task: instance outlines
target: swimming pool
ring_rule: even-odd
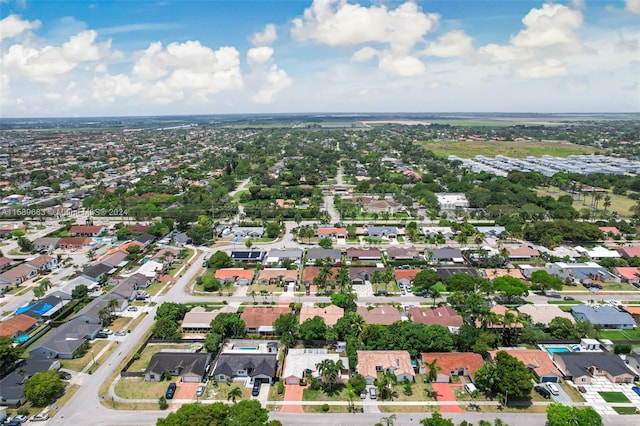
[[[234,349],[245,351],[256,351],[260,348],[256,347],[239,347]]]
[[[28,340],[29,340],[30,336],[28,334],[24,334],[24,335],[17,336],[14,340],[15,343],[22,343]]]
[[[549,353],[551,354],[556,353],[568,353],[572,351],[569,348],[565,347],[546,347],[545,350]]]

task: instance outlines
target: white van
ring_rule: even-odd
[[[470,394],[477,390],[476,386],[472,383],[468,383],[464,385],[464,389]]]

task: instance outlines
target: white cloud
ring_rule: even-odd
[[[510,66],[513,75],[525,79],[546,78],[569,75],[569,70],[566,65],[566,58],[572,55],[583,54],[586,50],[577,32],[581,27],[583,22],[583,16],[579,11],[571,9],[561,4],[544,4],[541,9],[533,8],[522,20],[524,27],[520,32],[511,38],[510,43],[505,45],[490,44],[478,49],[481,55],[494,63],[504,63]]]
[[[353,54],[351,60],[357,62],[366,62],[370,60],[375,57],[377,57],[381,54],[375,49],[367,46],[360,49]]]
[[[267,24],[264,29],[262,33],[257,32],[251,37],[251,41],[254,46],[265,46],[271,44],[278,39],[276,29],[274,24]]]
[[[401,77],[410,77],[424,74],[426,67],[418,58],[411,56],[395,56],[387,54],[383,54],[380,58],[379,67],[382,71],[390,75]]]
[[[14,38],[20,35],[26,31],[39,28],[41,24],[40,20],[31,21],[23,20],[17,15],[13,14],[6,17],[0,21],[0,40],[8,38]]]
[[[466,34],[461,30],[455,30],[446,33],[439,37],[434,42],[430,43],[423,53],[428,56],[445,57],[460,57],[473,53],[472,38]]]
[[[278,68],[274,63],[267,73],[266,78],[260,89],[252,98],[253,102],[261,104],[268,104],[274,102],[274,96],[279,92],[292,84],[292,80],[283,69]]]
[[[100,44],[94,43],[98,33],[90,30],[79,33],[73,36],[60,47],[56,46],[46,46],[40,49],[18,44],[11,45],[7,51],[2,54],[3,71],[8,75],[16,78],[25,77],[32,80],[53,83],[59,75],[68,73],[84,62],[96,61],[113,54],[110,49],[110,41]]]
[[[439,19],[438,14],[424,14],[415,3],[409,2],[402,4],[395,9],[389,10],[385,5],[365,7],[358,4],[350,4],[345,0],[315,0],[311,6],[304,11],[304,16],[293,20],[292,36],[299,40],[310,40],[330,46],[351,46],[367,43],[383,43],[388,45],[390,49],[399,54],[407,54],[416,43],[420,42],[425,34],[436,27]]]
[[[632,13],[636,14],[640,14],[640,0],[626,0],[626,10]]]
[[[117,97],[128,97],[138,95],[143,89],[143,85],[139,83],[134,83],[128,76],[121,74],[116,75],[108,75],[101,77],[94,77],[92,87],[92,98],[100,102],[104,102],[111,103],[115,101]]]
[[[272,58],[274,51],[272,47],[266,46],[261,47],[251,48],[247,53],[247,60],[250,65],[266,63],[268,61]]]

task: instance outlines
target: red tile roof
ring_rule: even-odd
[[[446,352],[439,352],[437,353],[422,353],[421,356],[425,363],[430,363],[436,360],[436,366],[442,367],[441,368],[442,373],[449,376],[456,375],[459,368],[465,368],[470,374],[473,379],[477,370],[484,365],[484,360],[480,354],[469,352],[454,352],[450,353]]]
[[[363,306],[357,307],[357,313],[363,317],[368,324],[390,325],[396,322],[401,320],[400,312],[394,307],[389,305],[377,307],[370,310]]]
[[[36,319],[25,314],[20,314],[6,321],[0,323],[0,336],[4,336],[9,337],[13,336],[20,332],[24,333],[33,327],[38,323]]]
[[[407,311],[413,322],[429,325],[440,325],[446,327],[461,327],[463,324],[463,319],[454,309],[448,306],[444,306],[427,310],[420,307],[413,307]]]
[[[246,307],[240,317],[245,323],[247,328],[257,328],[261,326],[272,326],[276,319],[281,315],[291,313],[291,307],[275,306],[273,307]]]
[[[214,275],[216,279],[221,280],[233,279],[238,280],[245,279],[251,281],[254,275],[254,270],[247,270],[240,268],[226,268],[224,269],[220,269],[216,270],[215,275]]]

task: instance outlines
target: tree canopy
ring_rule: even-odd
[[[496,353],[495,362],[487,362],[476,372],[476,385],[480,391],[493,395],[506,395],[516,397],[528,397],[533,389],[532,375],[523,363],[503,350]]]
[[[64,390],[64,384],[55,370],[48,370],[43,372],[39,372],[35,374],[25,383],[24,388],[25,395],[27,398],[34,406],[41,407],[45,406]]]
[[[559,403],[553,402],[547,408],[547,420],[549,426],[602,426],[603,424],[602,418],[599,413],[589,406],[583,407],[566,406]]]
[[[233,405],[229,405],[219,402],[211,404],[184,404],[175,412],[171,413],[165,418],[157,419],[156,426],[191,426],[195,425],[202,426],[262,426],[268,424],[268,412],[260,406],[259,402],[254,400],[248,401],[241,401]]]

